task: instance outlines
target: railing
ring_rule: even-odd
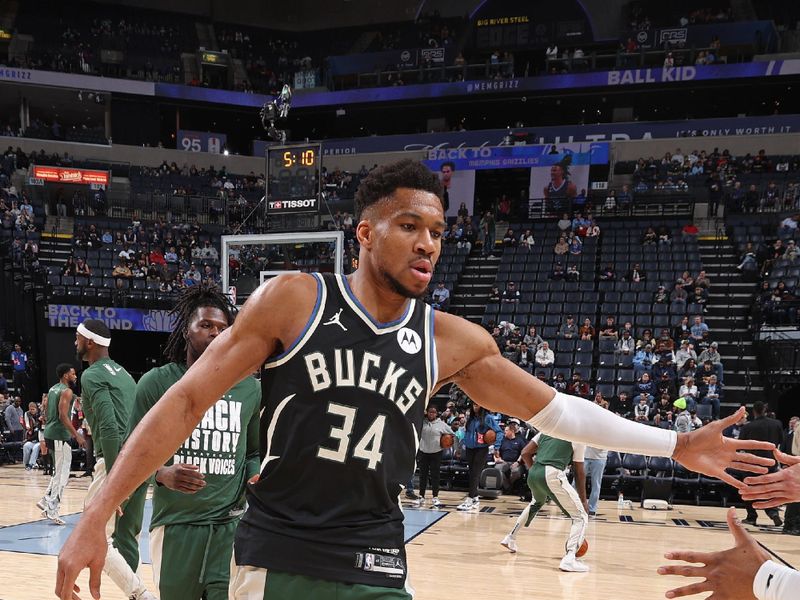
[[[590,206],[592,214],[596,217],[682,217],[691,218],[694,212],[695,200],[693,196],[683,193],[667,193],[663,194],[638,194],[632,202],[616,203],[614,208],[605,208],[605,197],[592,196],[589,200],[535,198],[519,203],[518,217],[522,220],[541,219],[548,219],[560,216],[564,213],[571,213],[577,211],[588,211]]]
[[[453,81],[482,80],[492,79],[497,76],[509,78],[514,76],[514,62],[502,62],[493,64],[488,60],[484,63],[444,66],[422,66],[405,69],[378,69],[372,72],[368,72],[351,75],[339,75],[329,77],[328,87],[332,90],[399,85],[434,83]]]
[[[577,71],[586,71],[632,69],[652,67],[662,68],[667,53],[673,54],[674,66],[687,66],[694,65],[699,52],[707,52],[713,50],[712,48],[692,48],[662,50],[642,50],[632,53],[621,51],[600,54],[593,52],[580,57],[553,57],[546,60],[546,69],[548,73],[559,73],[565,69],[570,72]]]
[[[127,197],[114,197],[106,211],[105,216],[138,220],[158,220],[163,219],[167,221],[182,220],[196,220],[201,224],[226,224],[226,204],[221,198],[198,195],[189,196],[168,194],[157,191],[148,192],[133,192]]]

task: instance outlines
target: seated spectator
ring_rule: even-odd
[[[668,393],[663,393],[659,396],[659,400],[654,408],[653,413],[653,421],[655,426],[667,429],[672,429],[673,425],[673,406],[671,398]]]
[[[87,277],[91,277],[91,270],[89,266],[83,258],[79,257],[75,266],[75,276]]]
[[[656,341],[656,352],[660,354],[667,352],[672,353],[675,347],[674,341],[671,339],[669,328],[662,328],[661,333],[659,337]]]
[[[593,398],[593,402],[598,405],[605,409],[609,410],[610,403],[604,397],[601,391],[598,390],[595,394]]]
[[[634,376],[637,378],[647,375],[649,381],[649,374],[656,359],[650,344],[646,344],[643,349],[638,350],[633,358]]]
[[[625,331],[628,331],[631,335],[632,336],[634,335],[634,331],[632,323],[630,321],[626,321],[620,329],[619,329],[618,333],[621,337],[623,335]]]
[[[449,308],[450,292],[446,286],[444,281],[439,281],[432,294],[432,303],[431,305],[434,309],[446,312]]]
[[[695,383],[694,377],[688,376],[685,379],[678,392],[679,397],[686,399],[690,409],[691,410],[697,402],[698,398],[698,389]]]
[[[118,253],[118,257],[124,259],[128,261],[134,260],[136,256],[136,252],[127,244],[125,244],[124,248]]]
[[[786,250],[784,254],[785,258],[793,262],[795,262],[800,256],[800,249],[796,244],[795,240],[791,239],[792,240],[788,240]]]
[[[649,226],[644,233],[641,240],[642,245],[655,245],[658,241],[658,235],[652,226]]]
[[[641,350],[649,345],[652,347],[654,343],[652,332],[649,328],[645,328],[642,333],[641,338],[637,342],[636,346],[637,350]]]
[[[579,236],[575,234],[569,243],[569,253],[572,255],[580,255],[582,252],[582,248],[583,244]]]
[[[708,311],[707,306],[709,298],[708,291],[703,288],[697,285],[692,292],[690,299],[690,303],[697,304],[703,306],[704,313]]]
[[[654,379],[656,382],[656,395],[659,396],[664,393],[668,394],[671,399],[677,396],[677,388],[676,384],[677,378],[677,373],[673,366],[669,365],[673,372],[666,370],[662,370],[659,374],[658,378]]]
[[[501,300],[501,294],[497,286],[492,286],[489,294],[488,301],[490,303],[499,303]]]
[[[689,339],[691,332],[691,325],[688,316],[683,316],[679,324],[675,327],[674,332],[673,338],[678,340]]]
[[[638,400],[634,407],[634,420],[643,423],[649,423],[650,419],[649,415],[650,413],[650,408],[651,398],[649,392],[643,392],[638,396]]]
[[[578,282],[580,279],[580,273],[578,270],[576,265],[573,264],[568,267],[564,277],[565,281],[572,282]]]
[[[527,442],[524,437],[519,431],[519,419],[511,418],[504,429],[504,436],[501,442],[495,444],[494,460],[495,466],[501,473],[503,478],[502,487],[505,492],[510,492],[516,482],[521,478],[525,471],[524,464],[521,459],[521,453]]]
[[[520,300],[520,293],[516,286],[516,282],[510,281],[507,285],[506,290],[504,290],[501,297],[502,303],[506,304],[509,303],[518,303]]]
[[[554,355],[553,351],[549,347],[549,343],[545,341],[541,345],[535,355],[535,363],[540,367],[548,367],[553,365],[554,361]]]
[[[617,354],[630,355],[635,352],[635,341],[630,332],[626,330],[622,332],[622,336],[617,342],[615,347],[615,351]]]
[[[661,226],[658,231],[658,244],[662,246],[671,246],[671,235],[669,229],[665,226]]]
[[[176,250],[174,246],[170,246],[168,250],[164,255],[164,258],[167,264],[172,265],[176,264],[178,261],[178,255]]]
[[[514,358],[514,362],[521,368],[531,373],[532,371],[535,360],[535,355],[528,345],[524,343],[521,343],[517,352]]]
[[[74,276],[76,272],[76,266],[75,261],[73,256],[69,256],[66,261],[61,271],[61,276]]]
[[[592,220],[588,228],[587,227],[586,237],[599,237],[601,232],[600,228],[596,221]]]
[[[559,329],[558,333],[559,337],[566,339],[575,339],[578,335],[578,329],[573,315],[568,315],[565,322],[563,322]]]
[[[674,354],[670,351],[665,351],[667,352],[656,353],[658,360],[653,366],[651,373],[651,377],[656,381],[662,379],[662,375],[666,375],[670,380],[677,379],[677,372],[674,363]]]
[[[575,372],[572,376],[572,380],[567,387],[567,393],[585,398],[589,397],[591,392],[588,383],[582,380],[580,373]]]
[[[566,274],[561,263],[559,262],[554,265],[553,269],[548,276],[548,279],[555,281],[565,280]]]
[[[683,286],[683,279],[678,279],[675,286],[670,294],[670,303],[679,303],[686,304],[688,299],[688,295],[686,291]]]
[[[722,399],[723,392],[723,388],[722,384],[718,382],[716,375],[711,375],[708,379],[708,383],[701,384],[698,390],[699,399],[701,404],[710,404],[712,407],[712,415],[713,419],[719,419],[720,413],[720,403]]]
[[[703,334],[709,332],[709,328],[707,324],[703,320],[701,316],[695,316],[693,324],[690,329],[690,337],[697,342],[703,339]]]
[[[718,342],[712,342],[706,349],[702,351],[697,360],[700,364],[710,363],[713,365],[715,373],[717,376],[718,380],[722,381],[723,366],[721,360],[721,356],[718,351]]]
[[[625,280],[631,282],[637,282],[646,280],[646,275],[644,271],[639,263],[635,263],[632,269],[631,269],[626,273]]]
[[[632,400],[626,391],[620,391],[617,398],[611,402],[611,411],[620,416],[627,419],[632,417],[633,411],[633,405]]]
[[[697,356],[693,346],[686,338],[680,342],[680,347],[675,354],[675,362],[678,369],[683,367],[687,360],[692,359],[697,360]]]
[[[564,255],[568,253],[569,249],[569,245],[564,237],[561,237],[555,245],[554,248],[554,253],[557,255]]]
[[[670,300],[669,295],[666,290],[666,288],[662,283],[658,288],[654,295],[653,302],[655,304],[669,304]]]
[[[711,284],[710,279],[709,279],[705,270],[700,270],[697,277],[694,281],[694,285],[702,288],[705,290],[710,290]]]
[[[616,325],[614,316],[610,316],[606,318],[606,322],[602,329],[600,329],[599,336],[600,339],[610,339],[617,340],[619,336]]]
[[[515,238],[514,233],[512,228],[508,228],[502,239],[503,246],[507,248],[512,247],[516,247],[517,241]]]
[[[605,267],[604,267],[599,276],[599,279],[605,281],[611,281],[615,280],[615,271],[613,266],[609,264]]]
[[[678,371],[678,379],[683,380],[688,376],[694,376],[698,368],[697,364],[695,359],[689,358],[684,364]]]
[[[132,278],[132,273],[125,259],[120,258],[117,264],[112,272],[112,277],[117,278]]]
[[[567,389],[568,383],[565,379],[563,373],[557,373],[552,382],[552,387],[557,391],[565,393]]]
[[[526,229],[524,233],[520,235],[519,242],[519,246],[528,249],[532,248],[535,244],[534,238],[530,229]]]
[[[646,391],[652,398],[655,395],[656,387],[655,383],[648,372],[643,372],[634,384],[633,389],[633,396],[634,401],[637,401],[637,396]]]
[[[544,340],[542,338],[536,331],[536,325],[531,325],[528,329],[528,333],[526,333],[522,340],[529,348],[533,348],[534,350],[538,350]]]
[[[595,334],[595,330],[591,323],[591,321],[589,318],[585,318],[583,324],[579,329],[578,334],[582,340],[590,340],[594,338]]]
[[[564,213],[561,219],[557,222],[557,226],[560,231],[565,232],[572,229],[572,221],[567,213]]]

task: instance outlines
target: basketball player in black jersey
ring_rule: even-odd
[[[209,408],[229,388],[265,364],[261,475],[248,489],[248,509],[236,534],[229,598],[342,600],[403,599],[414,597],[408,582],[398,495],[411,474],[424,409],[431,394],[440,386],[452,381],[487,409],[521,417],[548,435],[625,452],[674,457],[689,468],[744,488],[724,470],[729,467],[763,473],[772,461],[736,451],[744,449],[773,449],[772,443],[723,439],[722,430],[740,418],[741,412],[684,435],[627,421],[581,399],[558,393],[501,356],[487,331],[458,317],[430,309],[418,300],[426,293],[440,250],[445,224],[438,178],[419,163],[407,160],[375,169],[361,184],[357,194],[359,269],[349,277],[285,273],[259,288],[245,304],[234,326],[221,333],[187,372],[146,415],[121,452],[107,485],[85,512],[60,554],[55,593],[63,600],[74,600],[74,582],[83,567],[90,567],[90,593],[97,598],[105,549],[103,526],[118,505],[183,443]]]

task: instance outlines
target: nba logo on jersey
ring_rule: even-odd
[[[397,333],[397,340],[400,347],[403,351],[409,354],[417,354],[422,348],[421,338],[417,332],[409,328],[403,327]]]

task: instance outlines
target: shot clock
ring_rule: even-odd
[[[320,176],[321,164],[321,147],[318,143],[286,146],[270,146],[267,151],[267,213],[272,215],[306,213],[315,213],[319,211],[321,186]]]

